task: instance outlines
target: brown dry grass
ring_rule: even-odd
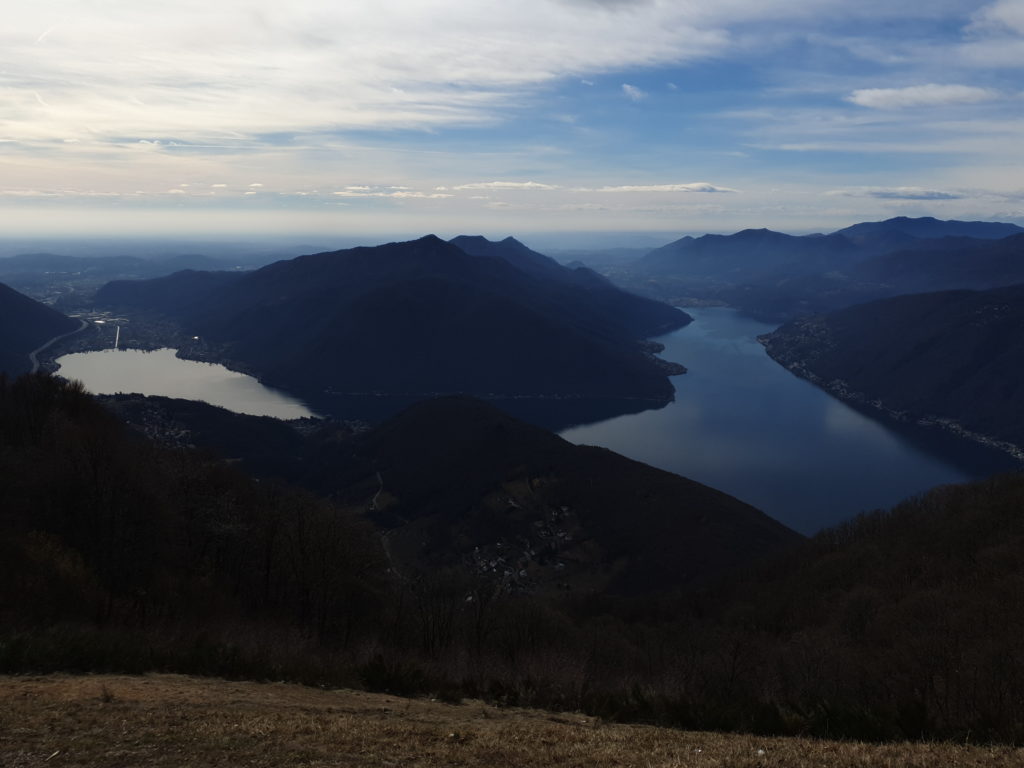
[[[169,675],[129,676],[53,676],[37,677],[0,677],[0,766],[105,766],[121,768],[149,766],[480,766],[519,766],[677,768],[771,767],[790,768],[861,766],[1023,766],[1024,749],[943,744],[870,745],[858,743],[689,732],[642,726],[604,724],[581,715],[497,708],[477,702],[453,705],[352,691],[326,691],[293,685],[234,682]]]

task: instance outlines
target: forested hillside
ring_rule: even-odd
[[[1024,285],[984,291],[951,291],[903,296],[860,305],[788,324],[762,339],[771,356],[797,373],[811,378],[841,396],[871,403],[914,419],[942,420],[980,436],[1024,447],[1024,411],[1019,407],[1024,395]]]
[[[0,478],[6,501],[0,509],[0,671],[183,671],[230,677],[286,679],[457,698],[466,696],[697,728],[887,739],[931,737],[1019,742],[1024,738],[1024,556],[1024,477],[1012,475],[966,486],[944,488],[816,537],[788,555],[689,594],[650,598],[578,593],[543,596],[509,590],[491,576],[444,568],[414,575],[394,571],[378,538],[360,514],[269,482],[255,483],[220,462],[186,449],[159,448],[128,431],[79,388],[44,375],[0,382]]]

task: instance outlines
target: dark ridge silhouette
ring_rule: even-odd
[[[868,258],[840,270],[722,289],[719,297],[751,314],[771,320],[787,320],[799,316],[826,312],[859,303],[909,293],[954,289],[987,289],[1024,282],[1024,235],[1012,235],[998,240],[957,237],[912,241],[910,247]]]
[[[52,338],[73,331],[79,326],[78,322],[0,283],[0,372],[13,376],[30,371],[32,367],[29,354]]]
[[[165,398],[119,397],[109,399],[119,415],[153,435],[166,434],[177,446],[185,433],[189,442],[215,450],[261,476],[284,478],[353,507],[363,508],[388,535],[389,549],[403,572],[424,572],[453,567],[474,576],[490,577],[530,592],[572,587],[577,592],[665,593],[698,584],[784,550],[801,537],[747,504],[714,489],[598,448],[573,445],[553,434],[510,417],[494,407],[465,396],[423,401],[368,432],[355,433],[346,425],[326,423],[305,438],[279,420],[232,414],[212,406]]]
[[[989,288],[1024,281],[1024,229],[1016,225],[996,222],[965,222],[900,217],[880,222],[865,222],[830,234],[796,237],[766,230],[746,230],[728,236],[708,235],[698,238],[687,237],[649,253],[630,268],[612,273],[619,283],[648,295],[682,303],[695,298],[725,303],[766,321],[782,321],[904,293],[961,288]]]
[[[144,312],[154,312],[175,316],[186,316],[202,307],[207,300],[221,288],[242,279],[246,273],[221,271],[205,271],[188,269],[179,271],[163,277],[146,280],[118,280],[107,283],[97,291],[95,301],[98,306],[114,306]]]
[[[909,218],[901,216],[877,222],[862,222],[837,231],[833,234],[845,236],[855,240],[863,238],[895,233],[907,237],[918,239],[935,239],[947,237],[965,237],[983,239],[998,239],[1017,234],[1024,234],[1024,228],[1010,223],[979,221],[938,220],[932,217]]]
[[[296,392],[312,403],[330,405],[331,395],[381,395],[422,397],[446,392],[541,398],[641,399],[654,403],[670,401],[674,391],[663,365],[638,343],[639,339],[681,327],[690,319],[684,313],[656,302],[626,296],[616,289],[532,276],[499,257],[472,256],[432,235],[410,242],[314,254],[275,263],[249,274],[181,273],[156,281],[111,283],[99,292],[96,300],[104,305],[154,310],[175,317],[187,332],[224,346],[226,357],[242,363],[268,383]]]
[[[1024,282],[1024,234],[1017,234],[998,239],[983,240],[961,237],[950,237],[920,242],[914,249],[899,251],[865,260],[851,269],[851,278],[865,282],[874,282],[895,293],[906,293],[953,289],[987,289]]]
[[[503,259],[524,272],[540,279],[555,281],[569,286],[585,295],[597,314],[606,318],[610,317],[629,334],[638,338],[652,335],[679,322],[679,317],[667,311],[663,303],[627,292],[617,287],[601,275],[584,266],[572,268],[560,264],[549,257],[531,250],[513,237],[508,237],[498,243],[479,236],[459,236],[449,241],[470,255]],[[683,322],[690,322],[691,318],[684,313]]]
[[[636,263],[636,269],[645,275],[656,277],[663,274],[697,280],[733,283],[780,275],[808,274],[826,270],[861,258],[860,249],[852,241],[840,235],[793,236],[766,229],[747,229],[731,235],[706,235],[696,238],[686,237],[652,251]]]
[[[524,569],[523,579],[634,593],[669,591],[697,583],[787,548],[800,536],[746,504],[716,490],[599,448],[573,445],[551,433],[509,417],[497,409],[470,398],[443,398],[419,403],[388,422],[357,437],[343,450],[344,460],[329,462],[311,488],[335,483],[346,502],[368,501],[383,487],[389,503],[378,503],[374,518],[391,530],[392,549],[420,568],[447,566],[460,562],[501,559],[512,580]]]

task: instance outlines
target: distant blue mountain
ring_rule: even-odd
[[[697,238],[685,237],[652,251],[637,262],[636,267],[641,273],[653,276],[668,275],[724,282],[734,282],[775,275],[808,274],[833,268],[838,263],[844,264],[861,257],[861,249],[849,239],[839,235],[794,236],[766,229],[746,229],[731,235],[705,235]]]
[[[1009,223],[944,221],[929,217],[919,218],[896,217],[885,221],[860,223],[825,235],[794,236],[768,230],[745,230],[729,235],[688,236],[646,254],[629,269],[612,272],[620,285],[656,298],[679,301],[695,299],[721,301],[768,320],[782,320],[809,313],[825,311],[863,301],[917,291],[963,288],[990,288],[1024,281],[1024,228]]]
[[[909,218],[905,217],[895,217],[884,221],[859,223],[832,233],[854,239],[896,233],[915,239],[934,239],[948,237],[965,237],[983,239],[998,239],[1017,234],[1024,233],[1024,228],[1011,223],[976,221],[939,220],[932,217]]]

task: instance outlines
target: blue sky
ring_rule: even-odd
[[[0,48],[0,222],[7,234],[302,234],[533,233],[567,231],[705,232],[765,226],[791,232],[835,229],[857,221],[901,215],[1024,221],[1024,0],[894,2],[833,0],[386,0],[199,1],[39,0],[6,9]]]

